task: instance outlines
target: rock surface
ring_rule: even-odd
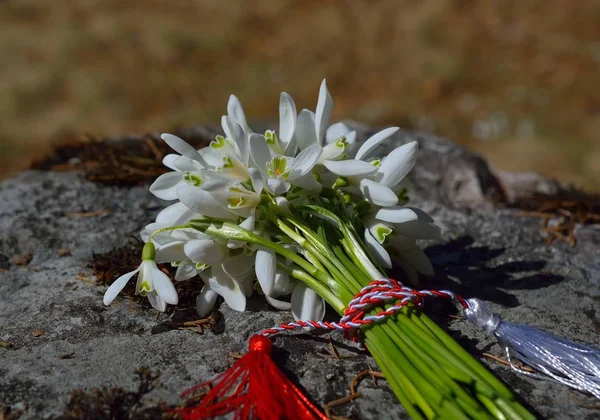
[[[162,371],[162,388],[153,391],[144,401],[150,406],[162,400],[175,405],[181,391],[226,369],[231,363],[230,354],[243,352],[250,334],[291,318],[289,314],[270,310],[258,297],[253,298],[249,311],[241,314],[220,305],[226,326],[222,334],[171,330],[156,334],[157,313],[120,297],[109,309],[102,305],[104,287],[77,280],[92,276],[89,266],[93,253],[103,253],[127,243],[165,205],[147,192],[147,187],[122,188],[86,182],[79,173],[27,171],[0,183],[0,279],[0,382],[0,402],[24,411],[23,419],[59,416],[73,389],[113,385],[135,389],[135,369],[144,365]],[[498,174],[480,157],[448,141],[428,134],[399,132],[395,141],[419,140],[421,150],[418,163],[412,174],[411,201],[432,215],[444,230],[443,241],[423,244],[436,269],[436,277],[423,279],[424,287],[448,288],[466,296],[488,300],[505,319],[535,326],[565,337],[600,346],[600,259],[597,255],[600,232],[588,225],[576,226],[577,244],[574,248],[561,241],[547,247],[537,218],[519,216],[519,211],[497,203],[536,192],[555,191],[559,185],[530,175]],[[347,395],[350,381],[358,372],[375,366],[371,358],[337,335],[331,336],[341,355],[354,357],[337,359],[328,352],[329,336],[300,335],[276,337],[277,359],[319,405]],[[526,378],[493,361],[487,365],[513,389],[543,418],[600,419],[598,400],[553,383]],[[363,396],[333,410],[334,414],[364,419],[406,418],[404,411],[383,380],[364,379],[360,387]],[[495,341],[465,322],[442,319],[456,339],[477,355],[484,351],[503,355]],[[213,133],[210,128],[202,127],[184,131],[183,136],[197,140]],[[104,211],[92,217],[73,217],[73,213]],[[70,249],[70,255],[58,257],[58,249]],[[28,265],[16,258],[32,254]],[[362,136],[374,131],[357,125]]]

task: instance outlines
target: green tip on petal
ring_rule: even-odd
[[[156,252],[155,245],[150,241],[144,245],[142,252],[142,260],[155,260],[155,256]]]
[[[349,147],[349,145],[346,139],[347,138],[343,136],[335,141],[335,146],[344,150]]]
[[[375,239],[381,244],[383,244],[387,236],[392,233],[392,229],[391,229],[387,226],[383,225],[379,225],[373,230],[375,230],[374,235]]]
[[[219,149],[224,147],[225,145],[225,139],[223,136],[219,135],[217,135],[214,141],[211,141],[210,146],[213,149]]]
[[[196,175],[192,175],[191,173],[187,172],[186,172],[184,176],[184,179],[187,183],[197,187],[199,187],[203,184],[203,180],[200,176]]]
[[[267,144],[272,145],[276,143],[277,142],[277,138],[275,132],[271,130],[267,130],[265,133],[265,139]]]
[[[228,168],[233,168],[234,165],[233,164],[232,159],[228,156],[223,156],[222,158],[223,164],[223,168],[230,169]]]
[[[148,295],[146,294],[152,291],[152,288],[149,283],[145,280],[143,280],[139,288],[138,293],[143,296],[144,296]]]

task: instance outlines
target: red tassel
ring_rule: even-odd
[[[235,363],[232,368],[213,379],[192,388],[182,394],[182,398],[188,398],[187,406],[178,411],[182,418],[188,420],[202,419],[215,417],[234,411],[234,419],[239,420],[253,419],[268,420],[297,419],[301,420],[328,419],[277,367],[270,356],[272,346],[270,339],[260,335],[254,335],[249,342],[249,352]],[[207,394],[202,393],[204,388],[210,388]]]

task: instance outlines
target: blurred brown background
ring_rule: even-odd
[[[498,168],[517,171],[534,170],[551,177],[575,183],[593,192],[600,189],[600,2],[559,0],[532,1],[422,0],[336,1],[234,0],[87,0],[55,2],[36,0],[2,0],[0,4],[0,178],[26,167],[31,158],[44,153],[53,143],[85,134],[108,136],[164,130],[197,123],[217,123],[224,112],[228,95],[233,92],[242,100],[250,120],[277,119],[279,91],[292,93],[299,108],[314,108],[320,79],[326,77],[335,102],[334,119],[351,118],[374,124],[395,124],[410,128],[430,130],[464,144],[488,157]]]

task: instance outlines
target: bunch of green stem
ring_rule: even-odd
[[[401,312],[382,322],[363,327],[365,344],[388,380],[392,389],[411,417],[415,419],[450,418],[461,419],[534,419],[532,415],[516,401],[513,393],[429,318],[411,306],[406,306]],[[260,247],[274,251],[287,261],[279,263],[278,267],[296,279],[304,282],[323,298],[341,315],[352,298],[373,279],[385,278],[380,268],[374,263],[356,233],[352,216],[346,211],[343,203],[318,199],[317,205],[308,205],[281,212],[267,205],[261,208],[262,215],[268,217],[271,237],[277,237],[277,243],[230,223],[203,225],[202,230],[216,237],[246,241]],[[299,254],[285,246],[286,243],[296,243],[302,250]]]

